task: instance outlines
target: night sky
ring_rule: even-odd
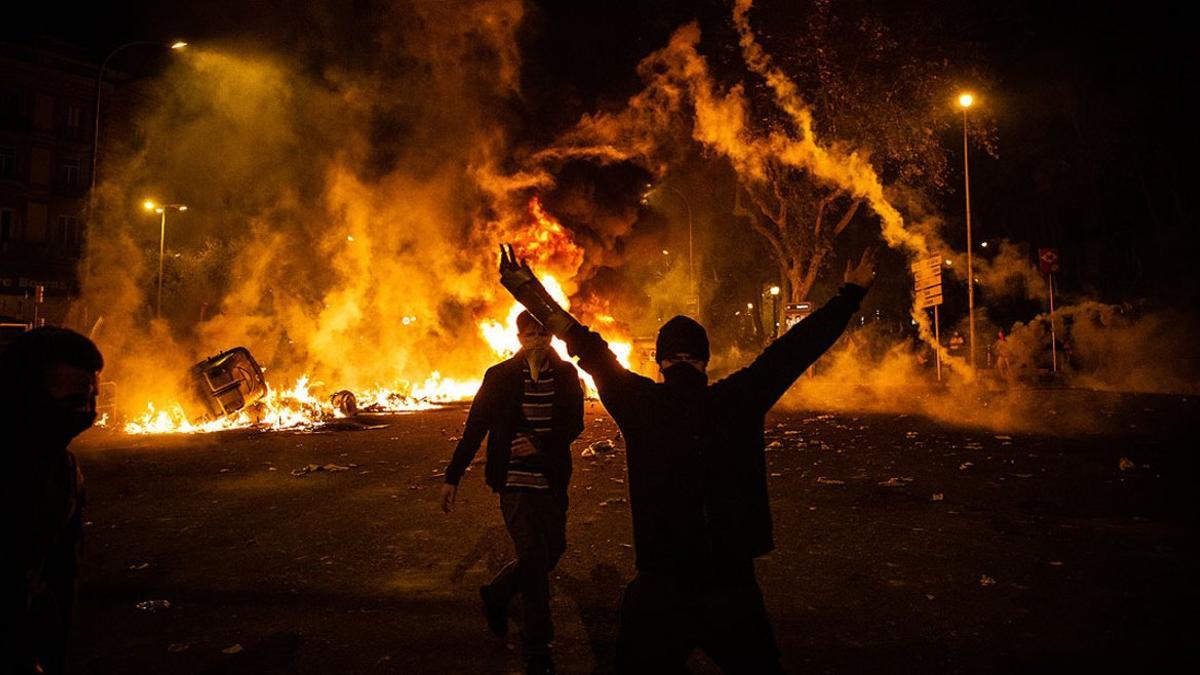
[[[986,98],[996,126],[997,157],[975,151],[971,170],[976,239],[1007,237],[1030,247],[1058,246],[1063,260],[1062,288],[1114,303],[1150,298],[1193,309],[1199,296],[1190,242],[1195,220],[1186,188],[1195,135],[1183,117],[1196,97],[1196,79],[1187,60],[1187,24],[1176,4],[1144,3],[1113,13],[1097,3],[1030,3],[915,3],[880,8],[879,15],[895,26],[918,19],[943,53],[955,51],[994,84]],[[730,35],[728,2],[531,2],[522,30],[522,103],[514,113],[519,131],[534,139],[571,126],[583,113],[617,106],[640,87],[635,65],[647,54],[663,45],[675,27],[697,18],[710,41]],[[9,38],[36,42],[61,41],[80,46],[81,54],[98,61],[112,46],[134,39],[251,42],[293,52],[315,69],[338,58],[361,64],[372,58],[370,41],[361,39],[375,30],[379,3],[203,2],[90,3],[71,11],[33,12],[10,24]],[[770,23],[777,3],[762,1],[754,6],[758,30],[769,39],[787,38],[786,20]],[[953,190],[941,197],[948,222],[961,217],[961,194]],[[119,64],[130,71],[155,68],[153,58]]]

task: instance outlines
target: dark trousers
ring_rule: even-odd
[[[566,501],[548,491],[506,490],[500,494],[500,505],[506,526],[515,546],[517,558],[504,566],[488,586],[486,591],[494,600],[507,605],[516,593],[522,594],[522,646],[526,655],[546,653],[554,631],[549,606],[549,575],[566,549]]]
[[[639,572],[626,588],[621,609],[621,623],[617,648],[617,672],[622,674],[649,673],[668,675],[687,673],[686,663],[693,649],[700,648],[729,675],[782,673],[778,649],[751,564],[747,573],[698,579]]]

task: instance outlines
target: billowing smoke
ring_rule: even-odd
[[[695,22],[677,29],[666,47],[646,57],[638,68],[645,85],[622,110],[588,115],[557,144],[535,157],[548,164],[578,159],[601,163],[637,162],[655,176],[666,173],[678,155],[678,138],[688,136],[711,155],[727,161],[743,184],[763,180],[766,165],[772,162],[795,168],[809,180],[839,188],[868,205],[878,220],[883,241],[913,260],[935,255],[945,258],[947,283],[965,283],[966,256],[944,240],[942,219],[929,211],[928,200],[902,185],[884,186],[866,151],[820,135],[802,93],[759,43],[750,22],[751,0],[737,0],[732,14],[746,68],[765,82],[791,127],[752,125],[747,83],[719,84],[699,50],[700,28]],[[870,329],[843,343],[823,363],[815,379],[802,382],[788,403],[818,406],[839,405],[853,409],[902,410],[1000,429],[1032,426],[1046,415],[1019,389],[1003,395],[982,394],[965,353],[950,354],[936,342],[928,312],[914,308],[911,316],[920,340],[912,342]],[[1096,387],[1140,391],[1193,391],[1196,387],[1194,376],[1167,375],[1172,363],[1196,372],[1185,330],[1161,330],[1167,322],[1157,317],[1113,317],[1113,310],[1084,301],[1059,308],[1060,334],[1073,352],[1063,361],[1069,381]],[[981,303],[977,325],[978,363],[996,365],[1000,381],[1031,383],[1052,369],[1051,341],[1045,316],[1014,327],[1004,344],[995,345],[1000,330]],[[1019,301],[1044,303],[1049,289],[1027,249],[1010,242],[997,240],[988,255],[975,255],[973,278],[981,296],[993,303]],[[919,392],[911,384],[933,379],[932,349],[939,349],[948,390]],[[1079,428],[1090,423],[1087,411],[1054,419],[1059,428]],[[943,333],[956,328],[969,332],[963,326],[943,326]],[[1170,345],[1165,356],[1154,345]]]
[[[361,388],[421,381],[436,371],[451,377],[475,377],[494,356],[480,333],[478,322],[509,301],[495,282],[495,245],[529,223],[531,188],[549,186],[549,177],[508,171],[504,110],[518,94],[519,59],[515,35],[524,13],[521,2],[488,2],[451,6],[437,2],[407,3],[381,19],[379,32],[361,38],[371,43],[372,58],[361,65],[348,58],[317,69],[294,51],[247,44],[209,45],[183,52],[166,74],[148,85],[137,128],[138,144],[106,167],[84,303],[104,320],[96,336],[110,358],[126,410],[150,400],[173,401],[177,379],[193,361],[236,345],[249,346],[278,387],[303,373],[334,388]],[[153,320],[159,217],[140,208],[143,197],[188,204],[187,212],[167,211],[167,266],[162,321]]]

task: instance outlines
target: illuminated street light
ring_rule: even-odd
[[[974,98],[972,94],[965,92],[958,97],[958,102],[963,112],[964,181],[965,188],[967,272],[968,288],[969,337],[970,364],[974,369],[976,362],[975,315],[973,262],[970,196],[968,134],[968,119],[967,112],[974,102]]]
[[[103,60],[97,72],[95,87],[95,105],[93,123],[93,144],[91,150],[91,164],[85,229],[84,254],[85,261],[84,270],[84,280],[90,280],[92,263],[92,230],[94,210],[99,147],[101,102],[103,78],[107,65],[112,58],[121,51],[129,47],[143,45],[167,46],[172,50],[179,50],[187,46],[187,42],[180,40],[170,44],[158,41],[133,41],[122,44],[112,49]]]
[[[777,339],[779,335],[780,324],[778,320],[778,314],[781,289],[778,285],[774,285],[769,288],[769,293],[772,297],[772,335]]]
[[[166,211],[172,209],[178,212],[186,211],[188,207],[183,204],[158,204],[152,200],[148,199],[143,202],[143,207],[147,210],[152,210],[161,215],[160,222],[160,243],[156,309],[156,318],[161,318],[161,307],[164,261]]]

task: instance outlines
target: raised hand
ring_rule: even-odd
[[[508,244],[500,244],[500,253],[499,272],[502,285],[515,294],[516,290],[522,285],[530,281],[535,281],[536,277],[525,260],[518,260],[512,245]]]
[[[514,250],[512,244],[502,244],[500,246],[500,257],[499,270],[502,275],[513,272],[519,269],[522,265],[517,258]]]
[[[863,253],[858,265],[854,267],[848,259],[843,282],[856,285],[868,290],[876,278],[876,252],[874,247],[868,247]]]
[[[511,244],[501,244],[499,270],[501,283],[513,296],[519,302],[554,335],[564,339],[569,329],[577,323],[573,317],[562,309],[537,278],[525,260],[519,261]]]

